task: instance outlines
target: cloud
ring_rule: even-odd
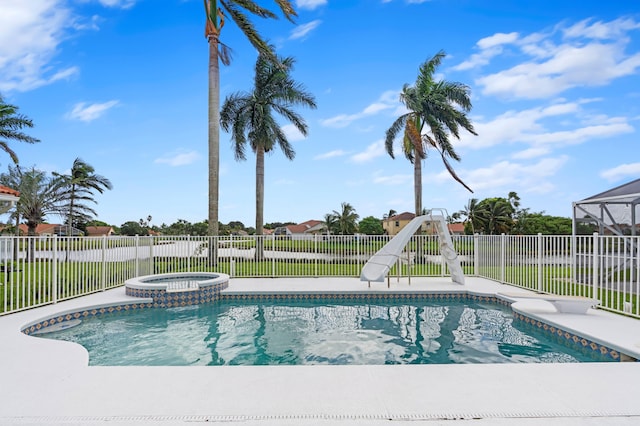
[[[295,125],[291,124],[288,124],[281,127],[282,132],[283,131],[289,142],[292,142],[304,140],[306,137],[299,131]]]
[[[525,59],[515,66],[478,78],[475,83],[482,88],[482,94],[511,98],[538,99],[555,96],[574,87],[587,86],[603,86],[618,78],[634,74],[640,69],[640,53],[627,54],[626,49],[630,42],[627,33],[640,28],[640,24],[629,18],[621,19],[605,22],[582,21],[570,27],[560,25],[550,33],[535,33],[519,38],[514,35],[495,34],[478,42],[481,51],[457,66],[456,69],[467,69],[488,63],[489,59],[503,53],[502,46],[508,42],[513,48],[509,53],[512,57],[518,54],[523,55]]]
[[[188,165],[193,163],[201,157],[196,151],[190,151],[176,154],[168,154],[163,157],[154,160],[154,163],[161,164],[167,164],[173,167]]]
[[[395,174],[397,175],[383,176],[379,175],[374,177],[373,183],[377,184],[390,185],[404,185],[413,181],[413,175],[407,174]]]
[[[399,96],[399,92],[395,91],[385,91],[379,98],[377,101],[367,106],[360,112],[353,114],[341,114],[327,119],[321,120],[321,124],[326,127],[341,128],[346,127],[353,122],[362,118],[378,114],[380,112],[391,109],[398,109],[400,105]]]
[[[550,149],[550,146],[559,146],[580,144],[593,139],[608,138],[633,132],[634,128],[629,123],[626,117],[588,116],[582,111],[582,105],[593,100],[580,100],[573,102],[563,102],[519,111],[511,110],[499,115],[488,121],[475,120],[474,127],[479,136],[461,134],[461,140],[456,142],[456,146],[474,149],[480,149],[503,144],[524,143],[538,149]],[[569,129],[549,131],[548,127],[564,116],[575,116],[574,120],[569,123],[575,127]],[[583,115],[585,125],[581,126],[579,122],[575,123]]]
[[[472,170],[459,170],[458,175],[475,191],[491,190],[494,194],[502,189],[513,190],[521,190],[534,193],[546,193],[552,191],[555,186],[553,182],[545,179],[553,177],[563,166],[568,160],[567,156],[543,158],[534,163],[502,161],[494,163],[489,166]],[[440,173],[434,176],[434,180],[438,182],[455,182],[445,169]]]
[[[119,103],[116,99],[109,102],[88,104],[84,102],[77,103],[70,112],[66,114],[67,119],[78,120],[88,122],[98,119],[110,109]]]
[[[363,152],[356,154],[351,157],[351,161],[357,163],[363,163],[371,161],[376,158],[385,155],[386,153],[383,140],[379,140],[369,145]]]
[[[321,20],[315,20],[308,23],[300,25],[293,29],[289,38],[290,39],[300,39],[305,37],[312,31],[318,27],[322,22]]]
[[[137,0],[98,0],[96,1],[105,7],[113,8],[128,9],[132,7],[136,4]],[[82,0],[83,3],[87,3],[95,0]]]
[[[9,91],[28,91],[51,83],[60,80],[70,78],[78,73],[78,69],[73,66],[53,66],[49,63],[58,51],[59,46],[66,36],[66,31],[73,26],[76,20],[71,11],[63,0],[3,0],[0,4],[0,92]]]
[[[600,172],[600,176],[605,179],[611,182],[617,181],[621,179],[629,176],[634,177],[640,176],[640,162],[636,162],[638,163],[623,164],[613,168],[605,170]]]
[[[327,0],[296,0],[296,4],[299,9],[302,9],[313,10],[319,7],[327,4]]]
[[[472,55],[469,59],[451,68],[460,71],[479,67],[488,64],[492,58],[502,53],[504,44],[510,44],[515,42],[518,38],[518,33],[513,32],[511,33],[497,33],[492,36],[481,39],[475,44],[480,48],[480,52]]]
[[[342,156],[347,155],[347,152],[346,152],[342,150],[335,150],[322,154],[318,155],[313,158],[316,160],[321,160],[333,158]]]

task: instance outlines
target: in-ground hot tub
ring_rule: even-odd
[[[220,291],[228,287],[229,275],[220,273],[200,272],[182,272],[180,273],[168,273],[136,277],[125,281],[126,294],[136,297],[153,299],[152,306],[157,307],[171,307],[191,305],[210,302],[216,300],[220,297]]]

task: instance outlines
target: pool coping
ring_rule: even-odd
[[[4,402],[0,424],[13,424],[28,418],[52,424],[83,417],[88,425],[92,421],[127,419],[137,416],[150,424],[163,417],[178,419],[196,418],[208,421],[259,420],[263,425],[288,419],[298,424],[315,424],[320,419],[376,421],[384,418],[409,421],[458,418],[574,418],[622,416],[626,419],[640,416],[640,409],[632,395],[640,382],[640,362],[539,365],[484,364],[480,365],[380,366],[172,367],[88,367],[87,350],[72,343],[40,339],[20,333],[21,327],[44,316],[76,310],[88,304],[111,305],[134,300],[119,289],[0,317],[0,336],[3,342],[0,358],[1,365],[12,367],[4,373],[0,399]],[[512,308],[538,320],[602,340],[604,335],[610,348],[635,353],[640,352],[640,321],[599,310],[590,310],[586,315],[558,314],[550,304],[538,299],[515,302]],[[232,279],[227,293],[308,292],[310,288],[319,293],[334,291],[388,292],[386,284],[367,286],[356,279]],[[464,287],[439,279],[412,279],[412,283],[391,280],[391,292],[442,291],[469,291],[485,296],[514,288],[479,278],[468,277]]]

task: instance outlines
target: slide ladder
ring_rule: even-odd
[[[458,255],[453,245],[452,239],[447,226],[444,215],[438,215],[429,214],[416,217],[408,224],[395,236],[368,260],[362,269],[360,279],[364,281],[384,282],[385,278],[393,265],[399,258],[411,238],[422,225],[424,223],[429,223],[433,225],[439,237],[441,255],[443,256],[451,274],[452,281],[459,284],[464,284],[464,276]]]

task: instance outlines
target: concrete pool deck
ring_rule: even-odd
[[[141,367],[89,367],[87,350],[75,344],[23,335],[20,330],[36,320],[88,306],[116,304],[131,299],[122,287],[116,289],[39,308],[0,317],[0,425],[150,425],[182,425],[198,423],[228,423],[243,425],[383,425],[392,420],[394,425],[445,424],[475,420],[481,424],[613,424],[628,425],[640,423],[640,408],[637,393],[640,382],[640,362],[606,363],[528,364],[303,366]],[[514,293],[521,290],[481,278],[467,277],[465,286],[450,283],[447,278],[412,278],[410,287],[405,279],[391,279],[391,289],[384,283],[371,283],[371,287],[355,278],[232,279],[226,292],[309,292],[467,291],[476,294]],[[640,321],[599,310],[590,310],[586,315],[560,314],[547,302],[539,300],[523,300],[514,305],[515,310],[640,358]]]

